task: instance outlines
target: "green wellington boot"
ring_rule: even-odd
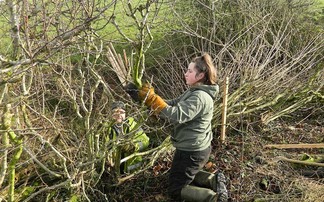
[[[226,179],[223,173],[220,172],[216,174],[214,174],[204,171],[199,171],[196,175],[193,181],[194,185],[196,185],[198,186],[212,189],[213,191],[217,193],[218,197],[217,202],[224,202],[228,201],[228,192],[226,188]]]
[[[181,199],[185,201],[186,202],[216,202],[217,200],[217,195],[213,190],[206,188],[199,187],[188,185],[181,189]]]

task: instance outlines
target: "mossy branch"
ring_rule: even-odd
[[[4,181],[6,174],[8,166],[7,164],[8,156],[8,152],[7,148],[10,146],[9,141],[9,137],[7,132],[0,132],[0,134],[2,138],[2,145],[1,150],[3,150],[2,155],[1,161],[0,164],[0,189]],[[2,131],[2,123],[0,126],[0,127]]]
[[[122,159],[121,159],[120,163],[126,162],[128,160],[134,157],[138,156],[142,156],[150,154],[156,152],[154,151],[158,151],[171,145],[170,138],[171,137],[167,137],[163,142],[163,143],[159,145],[159,146],[144,152],[142,152],[134,153]]]
[[[324,167],[324,163],[320,163],[307,161],[303,161],[291,159],[289,159],[285,157],[279,156],[281,157],[277,157],[278,160],[285,161],[290,163],[294,163],[303,165],[312,166]]]
[[[23,142],[22,140],[17,138],[17,137],[13,132],[9,132],[10,139],[14,142],[16,147],[18,147],[15,149],[15,153],[12,157],[8,167],[9,175],[9,197],[9,202],[12,202],[16,200],[14,200],[15,188],[15,170],[17,162],[18,162],[23,151]]]
[[[8,147],[9,143],[8,137],[13,144],[15,153],[12,156],[8,166],[9,182],[8,202],[12,202],[16,199],[14,199],[15,194],[15,171],[16,165],[22,153],[23,149],[22,143],[23,143],[22,139],[19,138],[11,129],[12,119],[13,115],[14,114],[10,113],[11,108],[11,104],[7,104],[5,108],[5,113],[3,114],[2,121],[2,129],[5,130],[4,135],[4,141]],[[6,162],[3,162],[6,168]],[[5,171],[4,169],[4,173],[5,175]]]

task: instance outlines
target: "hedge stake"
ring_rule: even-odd
[[[229,77],[227,77],[225,78],[224,87],[223,102],[222,117],[221,134],[220,138],[221,142],[224,142],[225,140],[226,126],[226,122],[227,106],[228,91],[229,81]]]

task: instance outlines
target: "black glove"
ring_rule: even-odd
[[[138,95],[138,89],[136,85],[133,83],[131,82],[127,84],[124,88],[125,90],[135,102],[140,102],[140,99]]]

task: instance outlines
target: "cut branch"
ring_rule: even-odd
[[[301,148],[324,148],[324,144],[322,143],[318,143],[320,144],[269,144],[264,146],[264,148],[268,148],[273,149],[271,148],[280,149],[284,149]]]
[[[289,159],[285,157],[279,157],[278,160],[285,161],[291,163],[295,163],[305,165],[311,166],[315,166],[324,167],[324,163],[320,163],[314,162],[304,161]]]

